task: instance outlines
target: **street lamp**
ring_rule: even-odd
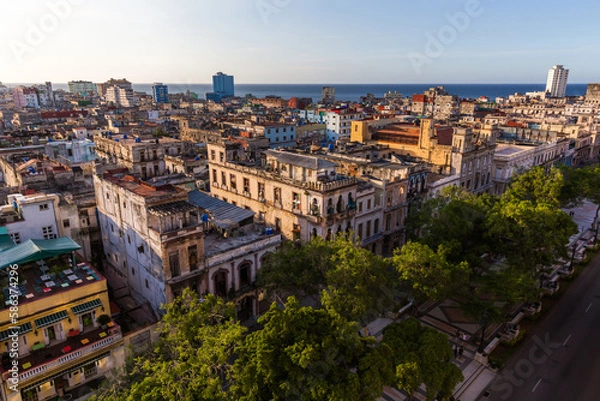
[[[482,326],[481,333],[481,337],[478,352],[483,355],[484,349],[485,333],[489,319],[488,310],[486,309],[482,317],[481,322]]]

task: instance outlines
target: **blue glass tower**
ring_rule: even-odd
[[[152,87],[152,91],[153,99],[155,103],[166,103],[169,101],[168,98],[168,86],[161,83],[155,83]]]
[[[234,97],[234,77],[229,75],[223,74],[222,72],[218,72],[217,74],[213,76],[213,92],[206,93],[206,100],[220,101],[226,97]]]

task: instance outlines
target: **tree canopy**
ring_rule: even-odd
[[[292,297],[287,300],[286,307],[282,310],[273,304],[268,312],[259,321],[265,325],[263,329],[249,334],[239,352],[239,358],[236,362],[237,378],[236,387],[239,399],[244,401],[297,400],[328,400],[351,401],[374,400],[380,396],[385,378],[379,366],[381,362],[376,355],[375,348],[371,347],[375,339],[360,337],[358,324],[350,322],[331,309],[315,309],[311,307],[302,307],[296,299]]]
[[[446,335],[428,327],[423,326],[416,318],[409,318],[397,323],[391,324],[384,329],[383,334],[382,345],[390,350],[393,363],[395,367],[395,382],[398,387],[411,395],[424,383],[426,387],[427,400],[434,400],[439,394],[443,397],[449,397],[457,384],[464,379],[461,371],[452,361],[452,351]]]
[[[186,289],[181,297],[166,306],[166,313],[161,321],[160,332],[160,340],[147,352],[131,359],[117,379],[112,381],[98,393],[95,400],[114,401],[154,401],[171,400],[194,401],[215,401],[231,399],[227,389],[232,383],[233,354],[242,343],[244,329],[234,320],[235,312],[234,305],[209,294],[202,301],[192,290]]]

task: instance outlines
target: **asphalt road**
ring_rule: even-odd
[[[494,381],[488,386],[489,396],[480,396],[479,401],[505,401],[600,401],[600,253],[577,278],[569,289],[555,305],[551,313],[537,325],[534,333],[530,333],[520,349],[512,357]]]

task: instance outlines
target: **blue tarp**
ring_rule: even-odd
[[[81,246],[68,237],[45,240],[30,240],[1,252],[0,253],[0,269],[4,269],[12,264],[19,265],[69,253],[81,249]]]

